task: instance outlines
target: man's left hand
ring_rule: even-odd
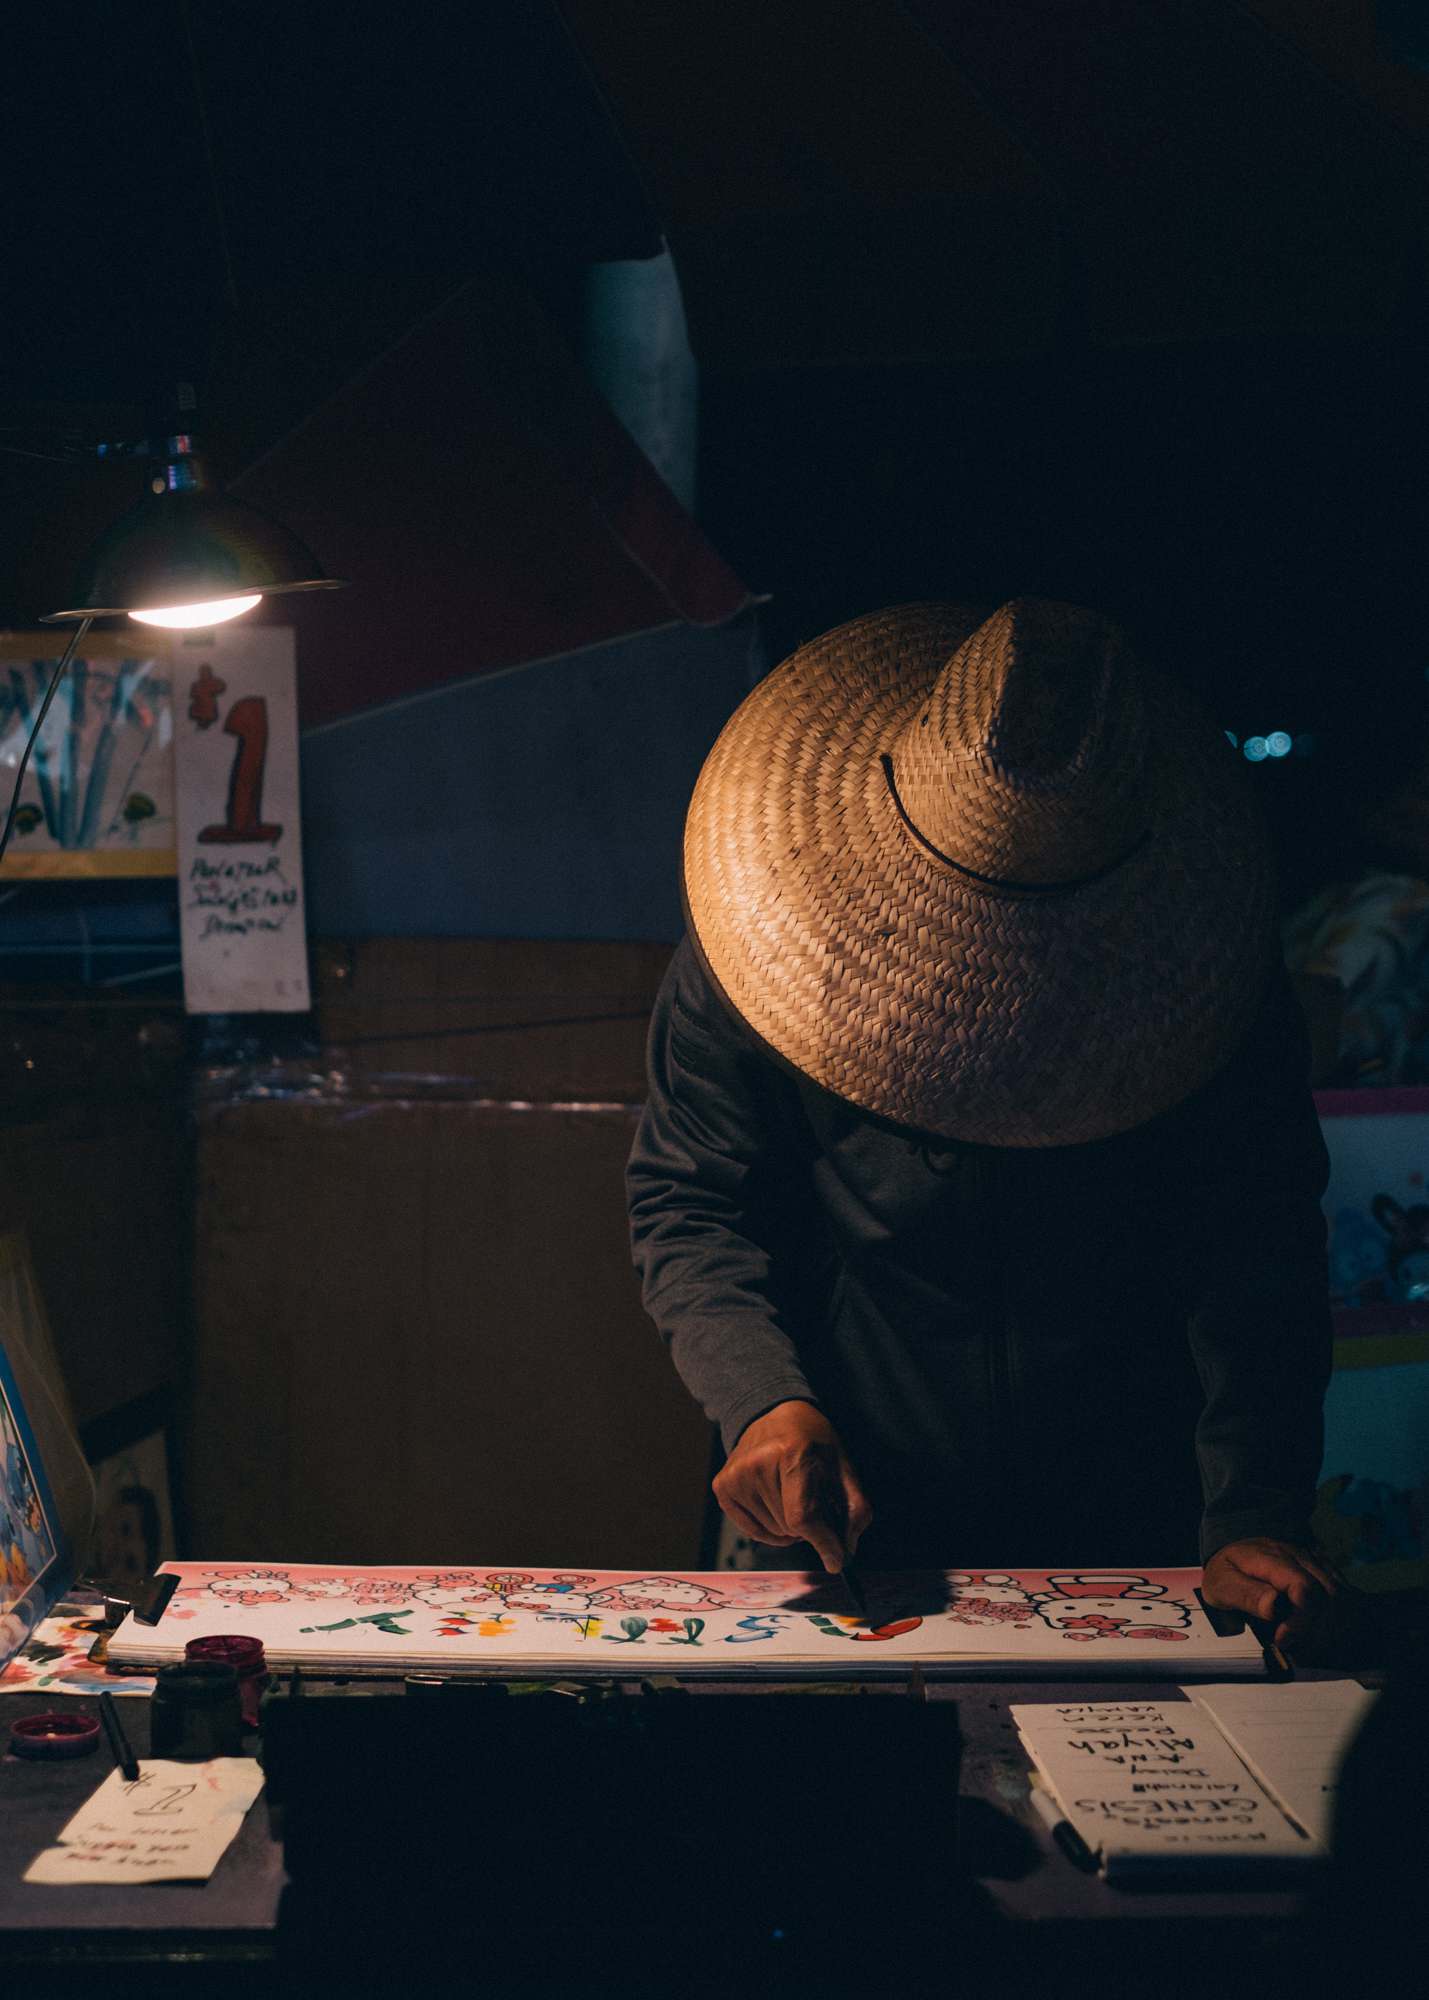
[[[1324,1628],[1330,1604],[1342,1582],[1324,1559],[1302,1546],[1269,1538],[1249,1538],[1222,1546],[1204,1567],[1202,1590],[1207,1604],[1244,1613],[1270,1628],[1275,1646],[1292,1653],[1314,1639]]]

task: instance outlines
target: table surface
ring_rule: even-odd
[[[957,1702],[962,1740],[961,1805],[963,1858],[987,1908],[1017,1926],[1093,1925],[1104,1920],[1166,1925],[1208,1918],[1272,1926],[1292,1922],[1301,1907],[1301,1892],[1283,1887],[1121,1891],[1076,1868],[1055,1845],[1028,1803],[1028,1763],[1010,1713],[1013,1702],[1182,1698],[1174,1686],[1142,1682],[963,1681],[929,1682],[928,1699]],[[159,1946],[189,1945],[254,1954],[272,1940],[284,1877],[281,1848],[272,1836],[261,1796],[206,1885],[43,1885],[23,1882],[23,1871],[106,1775],[109,1752],[102,1746],[93,1756],[53,1761],[0,1757],[0,1957],[40,1957],[45,1939],[64,1935],[70,1949],[107,1938],[133,1945],[147,1934]],[[148,1750],[148,1700],[132,1696],[119,1702],[127,1734],[140,1757]],[[46,1706],[45,1696],[0,1695],[0,1743],[17,1715]],[[95,1713],[95,1701],[72,1695],[51,1704]],[[902,1687],[883,1682],[873,1690],[891,1698],[907,1698]],[[348,1683],[351,1694],[400,1683]]]

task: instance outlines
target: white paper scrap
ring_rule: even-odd
[[[1258,1780],[1295,1822],[1318,1842],[1329,1844],[1340,1769],[1346,1752],[1376,1701],[1376,1694],[1350,1679],[1255,1685],[1197,1685],[1183,1690],[1214,1722]]]
[[[255,1758],[229,1757],[200,1763],[141,1759],[139,1779],[130,1783],[116,1767],[61,1831],[58,1845],[40,1853],[25,1872],[24,1880],[45,1884],[207,1881],[261,1790],[264,1776]]]

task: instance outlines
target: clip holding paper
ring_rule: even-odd
[[[170,1573],[141,1578],[127,1597],[104,1591],[104,1626],[109,1629],[117,1628],[131,1612],[139,1623],[151,1626],[158,1624],[181,1581],[177,1574]]]
[[[1267,1676],[1273,1680],[1289,1680],[1294,1678],[1294,1666],[1273,1640],[1273,1627],[1236,1611],[1208,1604],[1199,1586],[1194,1586],[1194,1594],[1216,1637],[1234,1637],[1248,1629],[1260,1645]]]
[[[1193,1593],[1215,1636],[1224,1638],[1237,1636],[1246,1629],[1246,1620],[1240,1612],[1210,1604],[1206,1599],[1200,1586],[1193,1586]]]

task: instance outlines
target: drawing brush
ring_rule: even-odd
[[[843,1566],[838,1573],[844,1586],[845,1592],[858,1618],[865,1623],[870,1622],[867,1597],[861,1578],[851,1557],[846,1556]]]
[[[137,1782],[140,1776],[139,1765],[122,1727],[112,1693],[106,1690],[100,1694],[98,1703],[101,1719],[116,1763],[124,1780],[129,1783]]]

